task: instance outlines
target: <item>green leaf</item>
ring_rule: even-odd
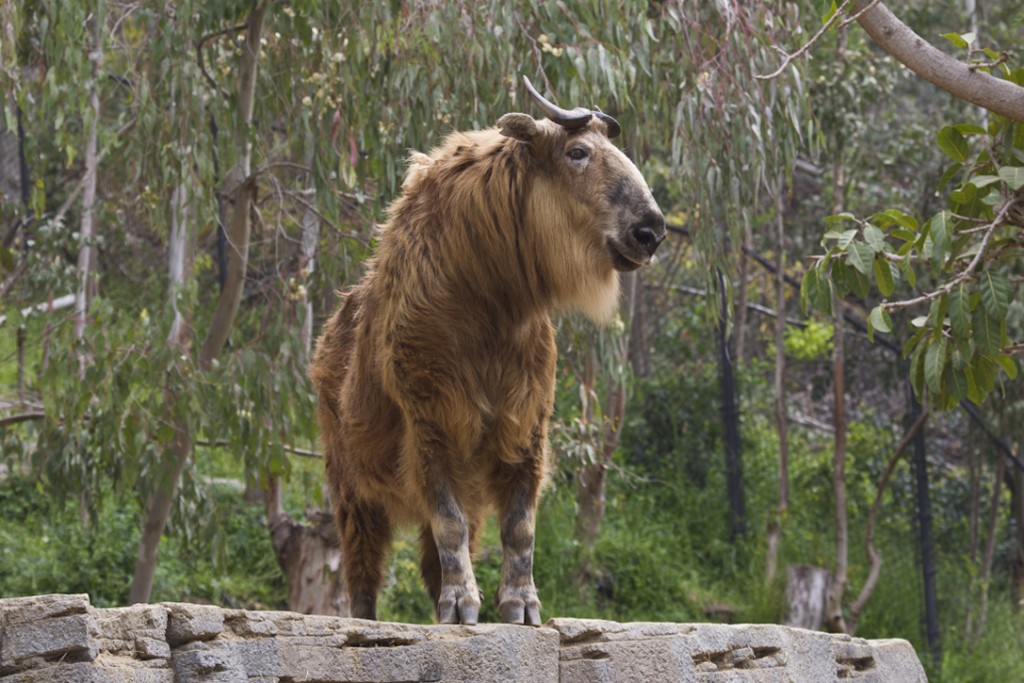
[[[825,0],[819,4],[819,14],[822,19],[822,25],[827,24],[838,9],[835,0]]]
[[[896,228],[889,233],[889,235],[906,243],[912,243],[917,239],[918,235],[914,232],[910,230],[901,228]]]
[[[906,358],[911,351],[911,350],[915,348],[921,340],[927,333],[927,329],[923,328],[917,330],[904,344],[902,348],[902,357]]]
[[[943,294],[932,300],[929,310],[929,320],[932,324],[932,332],[933,336],[937,337],[942,335],[945,321],[947,314],[949,298],[947,294]]]
[[[883,333],[891,333],[892,329],[892,321],[890,315],[885,309],[880,306],[876,306],[871,312],[868,319],[869,325],[869,330],[876,330]],[[873,342],[873,334],[869,333],[869,336]]]
[[[968,384],[968,389],[966,397],[976,405],[980,405],[984,402],[985,396],[981,391],[975,378],[974,372],[971,366],[964,367],[964,374]]]
[[[858,230],[854,229],[850,229],[842,232],[834,231],[830,231],[825,234],[824,239],[836,239],[837,241],[836,247],[842,250],[845,250],[856,236]]]
[[[915,348],[910,361],[910,366],[911,370],[910,375],[911,383],[914,390],[915,394],[919,398],[923,396],[925,385],[924,361],[925,355],[924,351],[928,345],[924,343],[919,343]]]
[[[1010,380],[1016,379],[1018,375],[1018,368],[1013,358],[1005,354],[999,354],[992,356],[992,360],[1003,369]]]
[[[962,164],[950,164],[944,171],[939,180],[937,187],[938,190],[944,188],[952,182],[954,178],[960,174],[963,168]]]
[[[976,124],[958,124],[954,126],[958,131],[964,135],[970,135],[974,134],[983,135],[987,135],[988,131],[983,127]]]
[[[1005,182],[1013,191],[1019,190],[1024,184],[1024,167],[1004,166],[999,169],[998,174],[999,178]]]
[[[967,161],[970,151],[966,140],[962,134],[953,126],[946,126],[939,131],[937,135],[937,141],[940,148],[949,156],[956,161],[963,163]]]
[[[999,181],[1001,177],[990,175],[979,175],[971,178],[968,183],[978,189],[981,189]]]
[[[825,223],[828,224],[836,222],[847,221],[858,221],[855,215],[846,211],[841,213],[829,216],[824,219]]]
[[[889,263],[885,258],[879,256],[875,258],[873,265],[873,270],[876,284],[880,293],[886,297],[891,296],[894,291],[895,285]]]
[[[1002,329],[999,321],[992,318],[985,306],[981,305],[974,309],[972,317],[972,332],[978,349],[986,353],[999,353],[1002,349]]]
[[[930,224],[930,233],[932,241],[932,256],[933,264],[939,265],[943,262],[950,251],[951,245],[952,213],[948,210],[944,210],[934,216]]]
[[[950,294],[948,311],[952,329],[954,335],[959,338],[966,338],[970,330],[971,315],[970,302],[970,295],[966,285],[961,282]]]
[[[950,193],[950,199],[955,203],[961,205],[969,205],[977,199],[978,193],[978,188],[969,182]]]
[[[974,379],[977,385],[980,395],[984,398],[994,389],[996,380],[995,365],[989,357],[984,355],[979,355],[973,367]]]
[[[903,277],[912,288],[916,287],[916,272],[909,260],[904,260],[899,263],[899,269]]]
[[[850,248],[847,254],[846,262],[855,268],[865,276],[869,274],[871,270],[874,253],[866,243],[860,242],[855,242],[850,245]]]
[[[886,227],[893,223],[897,224],[913,232],[917,232],[919,228],[917,221],[914,217],[898,209],[890,209],[876,214],[871,218],[882,227]]]
[[[800,295],[801,307],[805,315],[808,313],[809,307],[827,314],[831,315],[831,282],[822,279],[817,268],[809,268],[802,279]]]
[[[937,395],[941,393],[942,389],[942,378],[944,369],[946,365],[947,343],[945,337],[940,336],[939,338],[930,343],[925,354],[924,367],[925,381],[930,392]]]
[[[1014,293],[1014,288],[1005,274],[988,270],[981,274],[979,285],[981,292],[981,300],[987,312],[994,320],[999,321],[1005,319]]]
[[[883,250],[885,246],[885,242],[884,235],[880,229],[873,225],[867,224],[863,230],[863,236],[865,241],[872,250],[872,251],[876,253]]]
[[[849,283],[851,291],[857,296],[861,298],[867,297],[871,292],[871,282],[867,275],[854,268],[849,268]]]
[[[842,298],[852,291],[854,283],[853,278],[854,270],[843,262],[838,260],[832,260],[830,270],[828,276],[832,283],[835,292],[838,297]]]
[[[965,371],[951,366],[947,366],[945,373],[945,382],[952,399],[957,403],[967,396],[970,388]]]
[[[945,38],[956,47],[960,49],[965,49],[969,47],[969,43],[964,38],[961,34],[951,32],[942,34],[941,37]]]

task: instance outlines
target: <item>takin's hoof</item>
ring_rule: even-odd
[[[537,601],[527,604],[522,600],[514,599],[505,601],[499,605],[499,611],[504,622],[511,624],[518,624],[538,626],[541,624],[540,617],[540,605]]]
[[[463,589],[459,590],[443,591],[437,606],[439,624],[457,624],[474,625],[478,623],[481,602],[478,590]]]

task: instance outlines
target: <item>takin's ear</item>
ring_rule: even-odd
[[[538,132],[538,128],[536,120],[530,115],[522,113],[507,113],[499,118],[496,125],[502,135],[529,142]]]

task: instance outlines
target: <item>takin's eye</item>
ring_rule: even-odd
[[[570,161],[579,162],[587,159],[590,155],[589,149],[581,146],[575,146],[568,150],[566,155]]]

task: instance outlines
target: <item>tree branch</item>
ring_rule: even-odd
[[[880,306],[888,311],[901,309],[928,302],[952,291],[955,287],[971,278],[981,263],[988,243],[995,230],[1005,223],[1007,216],[1017,201],[1012,198],[1004,204],[994,220],[985,228],[985,232],[977,251],[969,264],[961,273],[938,288],[914,298],[905,300],[884,303]]]
[[[770,80],[780,75],[790,64],[809,50],[832,27],[843,14],[851,0],[845,0],[822,27],[818,32],[794,53],[787,54],[776,46],[776,49],[785,54],[784,60],[777,70],[769,74],[757,74],[753,77],[760,80]]]
[[[997,78],[960,61],[938,50],[903,23],[880,1],[870,9],[868,0],[854,0],[853,10],[859,14],[858,22],[873,39],[896,59],[920,77],[959,98],[1013,120],[1024,123],[1024,88],[1009,81]]]

